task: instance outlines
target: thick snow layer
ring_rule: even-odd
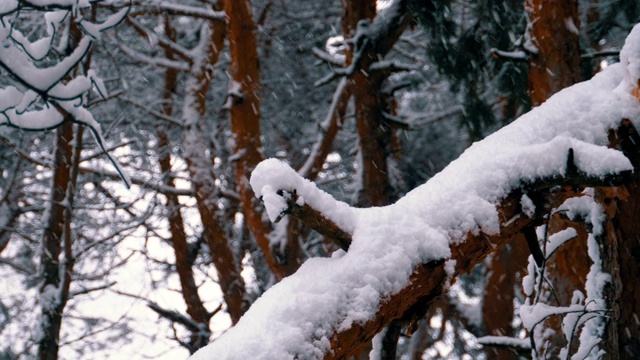
[[[465,241],[468,232],[498,233],[500,225],[496,208],[497,202],[523,183],[565,174],[569,150],[573,149],[576,166],[586,174],[597,177],[632,169],[630,162],[620,152],[607,148],[607,131],[618,126],[621,119],[640,119],[640,103],[628,93],[617,87],[626,80],[624,65],[612,65],[591,80],[561,91],[547,102],[491,136],[469,148],[462,156],[433,178],[392,205],[379,208],[355,209],[335,200],[312,183],[300,177],[285,163],[271,159],[260,164],[252,175],[251,184],[258,197],[262,197],[271,218],[277,217],[284,209],[284,203],[278,194],[281,189],[296,193],[304,198],[304,202],[320,211],[352,235],[353,241],[348,252],[332,258],[308,260],[296,273],[272,287],[254,304],[237,325],[213,343],[196,353],[191,359],[320,359],[330,346],[329,340],[334,333],[373,318],[382,301],[408,284],[410,275],[417,264],[432,260],[450,258],[450,244]],[[525,324],[531,326],[539,317],[530,316]]]
[[[349,233],[353,233],[356,220],[354,212],[348,204],[336,200],[330,195],[318,189],[315,183],[301,177],[291,168],[287,164],[276,159],[268,159],[258,165],[252,174],[250,182],[257,197],[261,197],[265,205],[269,217],[273,222],[286,208],[286,201],[275,191],[284,190],[297,194],[299,200],[324,214],[329,219]]]

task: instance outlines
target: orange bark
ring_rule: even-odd
[[[228,35],[231,59],[230,73],[232,82],[231,86],[239,90],[241,96],[231,96],[230,112],[231,128],[234,138],[232,152],[234,160],[234,171],[245,220],[265,256],[266,262],[278,281],[295,272],[300,265],[301,259],[301,250],[296,242],[288,243],[285,250],[280,252],[270,244],[269,235],[271,231],[270,225],[264,221],[262,207],[259,200],[255,198],[249,183],[250,174],[258,163],[263,160],[260,126],[259,70],[255,24],[252,17],[250,2],[245,0],[224,0],[224,8],[228,16]]]
[[[383,108],[380,97],[380,86],[383,79],[379,78],[373,79],[368,72],[369,65],[376,60],[372,52],[365,52],[358,67],[362,71],[356,71],[350,80],[355,104],[355,110],[361,160],[362,183],[358,199],[358,205],[363,207],[388,205],[392,200],[392,189],[388,175],[387,157],[391,140],[390,129],[384,126],[382,114]],[[345,38],[355,38],[358,22],[364,19],[372,21],[376,14],[376,2],[372,0],[343,0],[343,16],[342,25]],[[347,65],[351,65],[354,60],[355,45],[347,53]]]
[[[531,54],[529,65],[529,93],[533,106],[539,105],[557,92],[582,80],[580,64],[580,51],[578,30],[580,26],[577,0],[561,1],[527,0],[525,6],[529,20],[528,34],[537,51]],[[546,264],[546,270],[555,291],[545,291],[541,298],[544,302],[556,304],[556,298],[560,303],[556,305],[569,305],[574,290],[584,291],[584,280],[590,265],[586,246],[587,232],[580,226],[574,226],[578,231],[579,237],[563,245]],[[552,317],[546,321],[545,326],[555,331],[545,333],[545,341],[552,345],[537,344],[549,348],[549,356],[558,356],[558,352],[565,343],[561,330],[561,317]],[[556,215],[549,220],[549,235],[568,227],[569,223]]]
[[[516,278],[526,270],[527,259],[529,254],[524,238],[520,235],[509,244],[494,254],[488,267],[488,278],[484,296],[485,300],[483,307],[483,323],[486,335],[499,336],[516,336],[512,325],[514,314],[514,303]],[[488,347],[486,351],[488,356],[493,359],[519,359],[518,354],[508,349],[493,347]]]
[[[224,42],[225,24],[221,22],[207,24],[209,38],[201,39],[200,50],[204,56],[195,58],[186,86],[187,91],[184,111],[186,130],[184,142],[188,170],[196,193],[195,197],[203,228],[203,234],[211,252],[213,262],[218,273],[219,282],[232,323],[236,323],[246,310],[247,306],[244,296],[246,292],[244,281],[240,273],[240,267],[229,245],[227,235],[223,228],[216,212],[218,198],[216,194],[216,187],[212,161],[203,150],[210,147],[205,139],[207,131],[206,120],[206,99],[212,77],[210,72],[212,67],[217,61]]]
[[[533,106],[543,103],[553,94],[581,80],[580,57],[580,52],[578,30],[580,26],[577,0],[559,1],[527,0],[525,6],[529,20],[529,26],[528,30],[532,43],[537,49],[537,53],[533,53],[530,58],[529,77],[529,91]]]

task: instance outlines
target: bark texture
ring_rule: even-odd
[[[529,94],[533,106],[540,105],[557,92],[582,80],[579,34],[580,23],[577,0],[559,1],[527,0],[525,6],[529,22],[527,31],[531,44],[536,49],[530,49],[529,66]],[[575,290],[584,291],[585,278],[590,265],[587,249],[587,232],[579,225],[569,223],[559,214],[555,214],[548,222],[548,236],[571,226],[578,230],[579,238],[565,244],[544,264],[546,273],[554,289],[546,289],[541,296],[545,303],[563,306],[570,305],[572,295]],[[541,351],[549,351],[546,355],[552,357],[559,357],[559,351],[566,343],[561,330],[562,317],[552,317],[545,322],[546,331],[544,336],[546,344],[537,344]]]
[[[176,268],[182,291],[182,295],[186,306],[186,311],[193,321],[201,325],[201,329],[191,332],[187,347],[191,354],[208,343],[210,330],[209,325],[210,316],[203,303],[198,293],[198,288],[195,282],[192,266],[196,258],[190,254],[190,249],[184,227],[184,221],[180,210],[181,206],[177,195],[169,190],[163,193],[166,199],[166,217],[169,224],[169,229],[176,260]],[[168,135],[171,125],[160,127],[156,133],[158,140],[158,161],[163,178],[163,183],[171,187],[175,187],[175,182],[172,174],[171,159],[171,143]],[[173,103],[172,98],[177,89],[178,71],[168,67],[165,71],[164,81],[162,115],[173,116]],[[175,41],[176,33],[169,19],[165,18],[164,27],[166,35],[171,41]],[[171,60],[175,59],[174,51],[169,47],[165,47],[165,56]]]
[[[599,189],[596,194],[604,208],[607,216],[604,239],[600,249],[603,261],[603,270],[611,275],[612,281],[606,291],[607,300],[611,310],[611,317],[607,325],[607,332],[604,347],[607,352],[606,359],[636,359],[640,351],[640,323],[638,319],[640,315],[640,287],[637,282],[637,277],[640,272],[640,224],[637,219],[640,214],[640,177],[636,171],[631,183],[623,187]],[[630,159],[636,169],[640,167],[640,155],[637,148],[640,143],[640,136],[630,121],[624,120],[620,128],[615,135],[611,134],[610,138],[615,146],[621,148]]]
[[[487,269],[487,282],[485,290],[483,309],[483,322],[485,335],[498,336],[515,336],[514,329],[512,325],[514,314],[514,300],[517,282],[525,270],[529,253],[523,236],[519,235],[509,244],[494,254]],[[495,347],[491,347],[486,350],[488,356],[492,359],[499,359],[503,360],[519,358],[517,353],[509,349]]]
[[[219,282],[232,323],[236,323],[246,310],[247,306],[244,297],[246,293],[244,281],[240,274],[240,267],[229,245],[228,237],[221,224],[217,213],[218,205],[213,161],[204,149],[213,150],[206,138],[210,128],[206,122],[206,101],[212,76],[212,67],[217,61],[224,42],[225,30],[225,24],[218,22],[209,22],[201,33],[202,38],[198,47],[186,85],[186,91],[183,115],[186,129],[184,141],[188,169],[195,191],[197,206],[203,226],[203,234],[211,252],[212,260],[218,272]]]
[[[388,158],[393,153],[394,135],[393,130],[385,119],[385,114],[394,114],[390,107],[393,95],[381,91],[382,84],[388,74],[382,71],[374,71],[370,68],[373,63],[384,58],[409,23],[409,17],[406,9],[407,1],[399,1],[392,5],[397,7],[396,16],[378,17],[373,24],[376,13],[376,2],[372,0],[342,0],[343,14],[342,26],[344,36],[353,43],[347,53],[347,69],[351,69],[349,74],[354,101],[361,162],[362,182],[357,201],[359,206],[384,206],[395,200],[393,187],[390,180]],[[362,31],[358,32],[358,27],[362,28],[368,24],[369,28],[375,27],[376,31],[371,31],[369,35],[362,37]],[[386,31],[377,31],[381,27]]]
[[[59,340],[63,311],[68,299],[69,289],[73,264],[73,258],[70,252],[70,238],[64,234],[67,192],[71,183],[71,170],[73,149],[71,143],[73,139],[73,125],[69,120],[56,130],[56,149],[54,155],[54,169],[48,211],[49,215],[46,221],[42,241],[42,250],[40,262],[42,281],[39,288],[39,297],[41,309],[40,332],[37,342],[38,343],[38,360],[54,360],[58,358]]]
[[[272,246],[270,239],[272,230],[270,225],[264,221],[262,205],[255,197],[249,183],[250,174],[258,163],[263,160],[260,126],[259,69],[256,35],[256,28],[251,12],[251,3],[245,0],[224,0],[224,8],[228,16],[228,36],[231,61],[230,69],[232,93],[229,97],[231,128],[234,138],[232,150],[237,188],[247,224],[264,254],[268,265],[277,281],[295,272],[301,264],[302,252],[297,242],[288,242],[284,248]]]
[[[525,6],[529,20],[528,33],[532,45],[537,49],[530,55],[529,78],[529,91],[533,106],[541,104],[553,94],[581,80],[579,36],[578,30],[580,26],[577,0],[556,1],[534,0],[527,0]]]

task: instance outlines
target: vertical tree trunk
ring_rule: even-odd
[[[617,243],[609,249],[616,249],[617,253],[609,255],[612,266],[608,270],[614,279],[615,295],[613,299],[613,318],[609,325],[613,333],[609,333],[606,344],[617,345],[617,347],[612,347],[608,353],[609,359],[636,359],[640,351],[640,298],[640,286],[638,286],[637,277],[640,272],[640,224],[638,220],[640,213],[640,187],[637,182],[628,187],[629,197],[626,201],[616,201],[618,208],[618,215],[611,220],[617,225],[615,230]]]
[[[376,0],[342,0],[342,28],[345,39],[353,42],[346,53],[346,66],[351,66],[354,61],[359,61],[354,68],[358,69],[351,75],[349,86],[353,94],[357,130],[358,134],[361,178],[361,186],[357,195],[357,205],[364,207],[389,205],[394,199],[394,190],[390,182],[388,160],[392,154],[393,138],[394,134],[385,121],[384,113],[393,114],[393,110],[388,107],[394,102],[390,99],[393,95],[383,93],[381,86],[386,77],[384,73],[370,71],[370,64],[382,59],[391,48],[406,26],[405,20],[389,26],[395,26],[395,30],[390,32],[387,48],[372,43],[374,39],[366,39],[367,43],[357,40],[358,30],[366,20],[371,23],[376,16]],[[381,359],[395,359],[396,349],[402,323],[395,320],[386,329],[379,355]],[[369,349],[360,350],[360,355],[366,355]]]
[[[210,316],[203,303],[198,293],[198,288],[195,282],[192,266],[195,260],[191,255],[189,246],[184,228],[184,222],[180,211],[181,207],[176,194],[169,191],[162,194],[166,197],[166,215],[176,260],[176,267],[186,307],[186,311],[193,321],[202,325],[202,331],[191,333],[187,349],[192,353],[207,344],[209,339],[209,324]],[[163,183],[174,188],[175,184],[171,166],[171,145],[167,132],[171,129],[170,125],[159,127],[156,133],[158,140],[158,161],[163,178]],[[168,67],[165,71],[164,81],[162,113],[169,116],[173,115],[173,106],[172,97],[177,89],[178,70]],[[170,40],[175,41],[176,34],[169,19],[165,17],[164,22],[164,32]],[[165,56],[169,59],[174,59],[175,55],[172,49],[168,47],[165,50]]]
[[[384,78],[380,76],[373,76],[369,71],[369,65],[378,60],[373,52],[365,51],[358,67],[360,70],[355,72],[351,78],[351,86],[355,105],[356,123],[358,134],[361,163],[361,186],[357,200],[358,205],[363,207],[388,205],[393,199],[392,194],[393,190],[389,179],[387,158],[390,153],[391,139],[391,131],[384,121],[383,115],[385,102],[381,93],[380,87]],[[358,22],[364,20],[372,21],[376,15],[376,0],[342,0],[343,10],[342,28],[345,39],[353,39],[356,35]],[[347,65],[350,65],[354,57],[355,47],[351,47],[347,53]]]
[[[483,305],[483,322],[485,335],[498,336],[516,336],[512,325],[514,314],[515,283],[517,276],[525,271],[529,253],[523,237],[519,235],[509,244],[493,254],[490,264],[487,269],[488,274],[484,297],[485,301]],[[515,352],[508,349],[492,347],[485,350],[490,359],[519,359]]]
[[[580,25],[577,0],[560,1],[526,0],[525,7],[528,18],[528,36],[535,50],[530,56],[529,71],[529,92],[533,106],[539,105],[557,92],[582,80],[580,62],[579,29]],[[563,245],[546,264],[545,271],[555,290],[546,290],[541,297],[545,303],[563,306],[569,305],[575,289],[584,292],[584,278],[589,270],[589,261],[586,244],[587,232],[580,230],[579,237]],[[565,344],[561,329],[561,317],[552,317],[545,322],[544,339],[548,344],[536,344],[548,350],[545,356],[556,357],[559,351]],[[554,215],[549,222],[549,235],[564,229],[569,225],[558,215]]]
[[[212,76],[212,66],[217,62],[219,53],[223,46],[225,30],[223,22],[205,23],[201,36],[200,43],[194,51],[194,60],[185,87],[186,91],[183,109],[183,116],[185,127],[184,146],[188,169],[196,193],[195,197],[203,226],[203,231],[206,241],[209,246],[214,264],[218,273],[220,286],[232,323],[236,323],[245,311],[246,307],[244,296],[246,292],[244,281],[240,274],[240,267],[229,246],[227,235],[220,223],[217,213],[217,201],[215,179],[212,160],[208,157],[205,149],[211,149],[205,135],[209,133],[206,123],[206,100]]]
[[[71,254],[66,252],[69,248],[68,244],[64,243],[65,213],[66,209],[65,204],[70,183],[70,174],[72,159],[73,124],[69,120],[56,130],[56,146],[54,154],[54,168],[50,191],[50,198],[46,208],[47,217],[45,219],[41,248],[40,265],[42,281],[39,287],[39,299],[41,310],[40,328],[37,338],[39,360],[57,360],[59,347],[59,338],[63,311],[67,301],[70,282],[68,278],[69,274],[67,270],[72,261]]]
[[[602,346],[607,352],[606,359],[636,359],[640,351],[640,286],[638,286],[637,277],[640,272],[640,224],[637,220],[640,216],[640,176],[635,171],[633,183],[621,188],[600,189],[596,194],[598,199],[603,206],[607,217],[605,225],[604,243],[601,247],[602,266],[603,270],[611,275],[611,283],[605,290],[605,295],[611,310],[607,328],[606,338]],[[640,136],[629,120],[623,120],[622,125],[615,137],[615,143],[611,145],[618,147],[629,157],[635,167],[640,166],[640,156],[637,148],[640,143]]]
[[[578,30],[580,26],[577,0],[557,1],[533,0],[527,0],[525,6],[529,20],[527,30],[533,46],[538,50],[530,56],[529,79],[529,90],[533,106],[541,104],[550,96],[566,87],[581,81],[579,35]]]
[[[288,244],[283,248],[271,246],[270,236],[272,227],[264,221],[262,206],[255,197],[249,183],[250,174],[258,163],[263,160],[260,126],[259,70],[255,24],[252,17],[250,1],[244,0],[224,0],[224,8],[228,16],[228,35],[231,59],[230,73],[231,77],[230,88],[241,96],[230,95],[230,120],[234,139],[232,151],[234,162],[234,172],[246,222],[264,254],[268,265],[277,281],[295,272],[301,263],[302,255],[298,244]]]
[[[42,238],[40,260],[41,282],[39,286],[39,298],[41,314],[39,325],[39,332],[36,337],[38,349],[37,355],[39,360],[54,360],[58,358],[60,332],[63,318],[63,312],[68,300],[72,274],[75,261],[72,251],[72,237],[71,233],[72,211],[74,201],[82,141],[83,130],[79,127],[75,135],[71,115],[64,112],[65,122],[56,129],[56,141],[49,202],[45,205],[45,215],[43,216],[44,230]],[[72,19],[67,46],[71,50],[80,40],[83,35]],[[89,70],[92,52],[88,52],[82,64],[85,73]],[[95,17],[95,11],[90,15]]]

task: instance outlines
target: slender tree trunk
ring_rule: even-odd
[[[219,281],[232,323],[236,323],[245,311],[247,307],[244,297],[246,292],[244,280],[240,274],[240,267],[233,254],[228,242],[228,237],[222,226],[217,213],[218,201],[212,160],[206,154],[205,149],[210,149],[206,136],[208,127],[206,123],[206,100],[212,76],[212,65],[216,63],[224,42],[225,29],[223,22],[207,23],[202,32],[200,42],[195,52],[194,59],[185,87],[186,91],[183,109],[183,117],[186,129],[184,140],[185,155],[192,183],[196,191],[195,197],[203,226],[203,232],[219,276]]]
[[[38,350],[38,360],[53,360],[58,358],[59,340],[63,311],[67,301],[70,282],[67,271],[73,260],[70,253],[62,253],[70,248],[65,241],[65,215],[66,209],[65,202],[71,181],[70,176],[72,157],[73,124],[69,120],[56,130],[56,146],[54,154],[54,169],[50,192],[50,197],[46,212],[48,216],[45,220],[41,248],[40,264],[42,281],[39,287],[39,299],[41,311],[40,328],[37,338]]]
[[[393,199],[393,189],[389,180],[388,161],[392,137],[390,128],[385,124],[383,114],[385,110],[385,104],[380,87],[384,78],[380,76],[374,76],[369,71],[369,65],[378,60],[375,53],[365,51],[357,67],[361,70],[355,72],[350,79],[355,106],[356,121],[359,143],[361,174],[361,185],[357,200],[358,205],[363,207],[388,205]],[[372,21],[376,15],[376,0],[343,0],[343,16],[342,25],[345,38],[352,39],[356,36],[358,23],[362,21]],[[353,46],[347,54],[347,66],[354,60],[356,46],[365,46],[361,43]]]
[[[485,335],[498,336],[516,336],[515,331],[512,325],[514,316],[514,301],[518,274],[522,274],[526,271],[527,259],[529,255],[524,238],[520,234],[509,244],[493,254],[490,264],[487,268],[488,276],[484,295],[483,314],[483,322]],[[490,359],[519,359],[518,354],[508,349],[492,347],[485,350]]]
[[[164,193],[166,200],[166,215],[176,260],[176,267],[186,307],[186,311],[193,321],[202,325],[202,331],[191,333],[187,349],[192,353],[208,343],[210,330],[209,325],[210,316],[199,295],[192,268],[195,258],[191,253],[184,227],[184,223],[181,212],[181,206],[175,193],[169,191]],[[165,185],[175,187],[171,166],[171,143],[167,133],[171,130],[171,126],[163,126],[156,132],[158,139],[158,161]],[[173,106],[172,97],[177,88],[178,70],[168,67],[165,71],[164,81],[162,113],[169,116],[173,115]],[[169,19],[165,17],[164,26],[165,33],[170,40],[175,41],[175,31]],[[171,48],[166,47],[165,52],[166,57],[173,60],[175,55]]]
[[[277,281],[295,272],[301,263],[302,255],[298,242],[288,243],[285,248],[273,246],[270,238],[272,231],[270,225],[264,221],[262,205],[255,197],[249,183],[250,174],[258,163],[263,160],[260,126],[259,70],[255,24],[252,17],[250,1],[244,0],[224,0],[224,7],[228,17],[228,35],[231,59],[230,73],[231,77],[230,87],[241,96],[230,96],[230,120],[234,139],[232,151],[234,162],[234,171],[244,215],[247,224],[264,254],[268,265]]]
[[[72,215],[82,144],[83,129],[79,124],[74,135],[74,127],[69,114],[62,114],[66,117],[64,123],[56,129],[56,141],[49,202],[46,204],[43,222],[44,230],[42,238],[40,260],[40,268],[42,280],[39,287],[39,298],[41,315],[37,340],[38,351],[37,355],[39,360],[54,360],[58,358],[60,332],[63,318],[63,312],[69,298],[69,293],[75,259],[72,250],[72,238],[71,231]],[[67,47],[71,49],[81,40],[82,32],[72,20]],[[86,74],[90,67],[92,55],[90,51],[82,62],[82,69]],[[95,9],[91,15],[95,19]]]

